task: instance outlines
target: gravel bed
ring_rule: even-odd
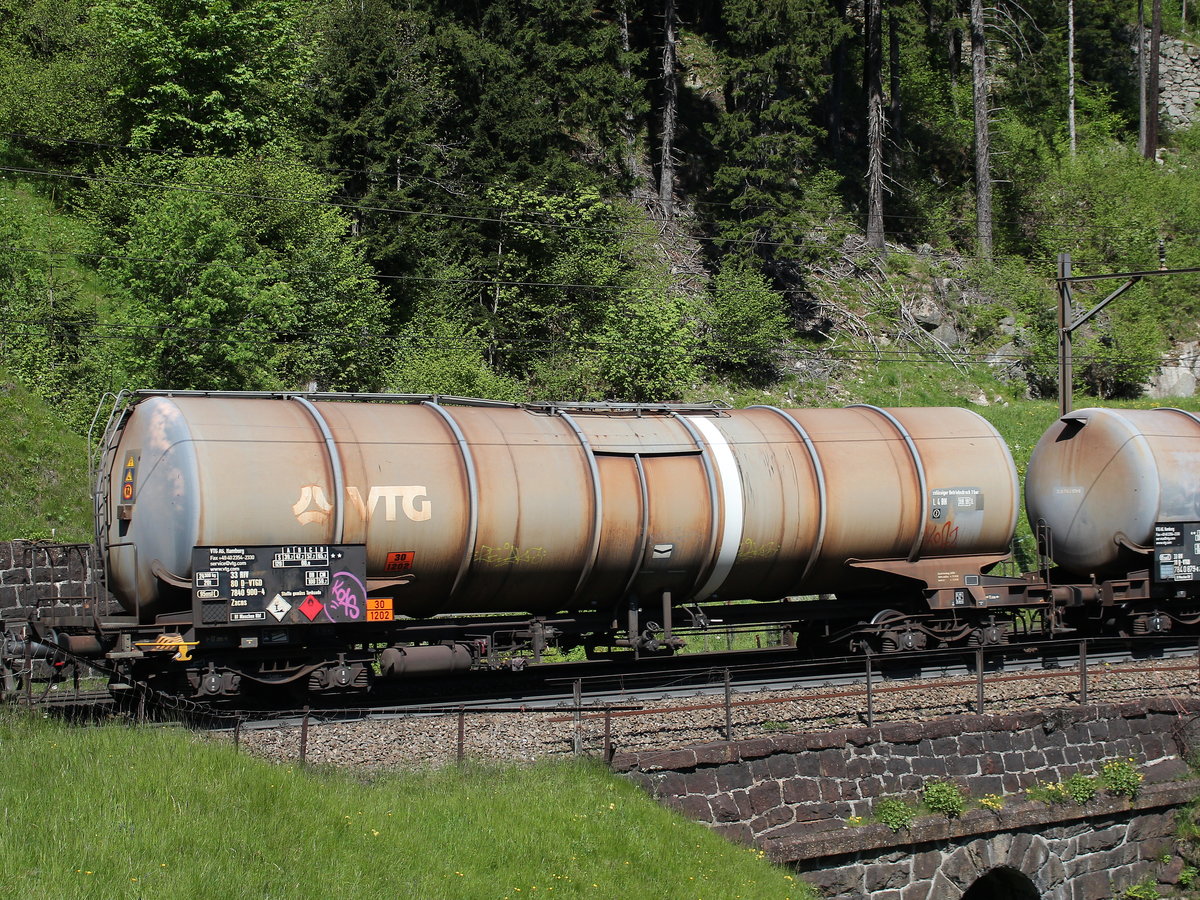
[[[314,713],[308,730],[307,759],[310,763],[378,770],[419,768],[455,762],[458,749],[458,716],[417,716],[349,722],[324,722]],[[735,739],[790,732],[808,732],[865,724],[866,697],[861,689],[849,686],[791,692],[735,693],[732,715]],[[466,713],[463,749],[466,757],[479,760],[528,761],[573,755],[576,729],[572,714],[557,710],[539,710],[518,714]],[[612,713],[610,738],[617,751],[675,748],[725,739],[725,712],[721,695],[658,701],[635,716]],[[1089,667],[1088,698],[1090,702],[1116,702],[1145,697],[1196,696],[1200,691],[1196,658]],[[973,678],[942,678],[908,682],[877,680],[873,704],[875,723],[913,721],[974,712],[978,689]],[[1078,702],[1079,678],[1077,670],[1064,670],[1062,674],[1039,678],[1005,678],[1004,673],[989,674],[985,689],[985,714],[1064,706]],[[291,726],[241,732],[241,747],[262,757],[280,761],[298,760],[301,728]],[[579,729],[583,753],[598,756],[602,753],[604,721],[603,705],[585,715]],[[691,708],[715,703],[712,709]]]

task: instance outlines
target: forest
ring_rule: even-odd
[[[392,391],[530,399],[647,401],[716,396],[837,400],[837,383],[886,362],[910,366],[919,378],[951,370],[979,383],[998,378],[1027,397],[1054,393],[1055,255],[1069,251],[1076,274],[1200,266],[1200,133],[1141,121],[1137,2],[1056,0],[800,0],[144,0],[0,0],[0,366],[85,431],[98,396],[121,388]],[[1195,274],[1142,282],[1094,323],[1076,347],[1078,388],[1104,398],[1136,395],[1166,349],[1200,332]],[[1191,40],[1186,0],[1162,0],[1163,39]]]

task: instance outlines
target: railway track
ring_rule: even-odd
[[[264,714],[255,710],[214,710],[214,730],[244,729],[251,730],[299,726],[306,718],[329,722],[456,715],[521,714],[538,711],[595,716],[651,714],[658,706],[696,699],[695,710],[780,703],[787,699],[753,699],[764,694],[853,697],[871,694],[903,692],[930,681],[973,685],[1082,675],[1080,691],[1087,693],[1087,671],[1095,669],[1110,674],[1135,661],[1160,660],[1165,668],[1195,670],[1200,681],[1196,639],[1130,638],[1125,647],[1112,646],[1118,641],[1056,642],[995,648],[965,658],[962,651],[925,652],[868,658],[857,656],[798,662],[775,650],[714,655],[699,665],[666,672],[598,672],[588,664],[547,664],[539,677],[484,696],[461,695],[408,698],[401,704],[380,703],[353,707],[311,706],[306,709],[279,710]]]

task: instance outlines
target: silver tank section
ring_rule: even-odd
[[[858,561],[890,561],[881,570],[901,574],[935,560],[1005,555],[1015,526],[1019,491],[1012,459],[1000,436],[984,419],[967,409],[751,409],[538,407],[397,402],[336,402],[297,396],[173,395],[143,396],[112,433],[100,484],[110,588],[129,610],[146,620],[186,602],[186,593],[165,586],[189,583],[192,546],[365,543],[369,576],[379,585],[406,573],[393,592],[396,614],[608,610],[631,593],[652,600],[669,591],[675,603],[851,590],[881,581]]]
[[[1047,524],[1051,539],[1049,550],[1055,564],[1081,577],[1103,577],[1125,572],[1130,564],[1142,569],[1149,563],[1144,554],[1153,547],[1155,523],[1200,521],[1200,421],[1191,413],[1174,409],[1138,410],[1087,408],[1065,415],[1046,432],[1031,455],[1026,478],[1026,508],[1031,525]]]

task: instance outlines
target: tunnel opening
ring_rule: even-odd
[[[962,896],[962,900],[1040,900],[1039,893],[1030,878],[1015,868],[1001,867],[989,871],[976,880]]]

